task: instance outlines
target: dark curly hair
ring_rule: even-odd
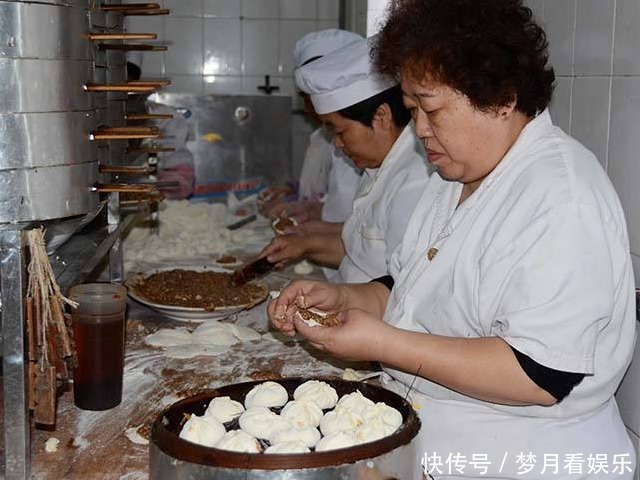
[[[510,103],[517,97],[516,109],[531,116],[545,109],[551,100],[555,78],[554,71],[548,64],[548,45],[545,33],[533,20],[532,11],[523,5],[522,0],[393,0],[389,8],[387,20],[379,35],[372,57],[377,68],[383,73],[397,77],[404,76],[420,82],[426,76],[466,95],[474,107],[483,111],[495,110]]]

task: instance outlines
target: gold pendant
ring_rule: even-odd
[[[427,259],[431,262],[438,252],[438,249],[434,247],[432,247],[428,250],[427,255]]]

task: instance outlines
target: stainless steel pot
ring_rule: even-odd
[[[393,392],[368,384],[329,379],[322,379],[333,386],[340,396],[358,390],[374,402],[384,402],[400,411],[404,420],[403,425],[391,436],[370,443],[333,451],[275,455],[236,453],[198,445],[179,439],[179,432],[187,412],[202,415],[211,399],[217,396],[228,396],[241,402],[249,391],[260,382],[248,382],[227,386],[180,401],[163,412],[153,424],[150,445],[150,480],[176,480],[180,479],[199,480],[211,479],[222,480],[377,480],[419,480],[421,476],[420,460],[421,456],[416,439],[420,426],[420,421],[410,404]],[[293,378],[277,381],[287,389],[291,399],[294,389],[308,379]]]

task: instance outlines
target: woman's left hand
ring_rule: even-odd
[[[302,319],[295,317],[295,329],[315,347],[321,350],[326,351],[334,356],[345,360],[358,361],[378,361],[384,348],[384,339],[392,332],[393,328],[374,316],[360,309],[352,309],[341,312],[342,325],[335,327],[310,327]]]

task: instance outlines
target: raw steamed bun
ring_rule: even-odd
[[[376,406],[374,402],[367,398],[358,390],[357,391],[349,394],[342,396],[336,405],[347,409],[358,413],[362,413],[365,409]]]
[[[281,413],[282,417],[290,419],[294,423],[296,427],[300,428],[309,426],[314,427],[318,427],[323,416],[322,410],[314,401],[302,399],[303,400],[295,400],[286,404]]]
[[[364,409],[362,415],[366,423],[376,419],[379,419],[388,426],[392,427],[394,431],[402,425],[403,421],[402,415],[399,411],[383,402],[379,402],[374,405]]]
[[[224,397],[216,397],[212,399],[205,413],[205,416],[209,416],[214,418],[220,422],[225,423],[233,420],[241,415],[244,411],[243,405],[227,396]]]
[[[225,434],[226,430],[222,424],[214,418],[207,416],[199,416],[192,414],[180,431],[179,437],[185,440],[205,446],[210,447],[214,446]]]
[[[316,444],[315,450],[319,452],[322,451],[334,450],[343,448],[347,448],[358,444],[359,443],[354,431],[343,431],[334,433],[323,438]]]
[[[310,380],[297,387],[294,393],[294,400],[310,400],[316,403],[322,410],[333,408],[336,404],[338,400],[338,396],[335,389],[325,382],[314,380]]]
[[[269,454],[284,454],[301,453],[305,453],[310,452],[310,449],[301,442],[285,442],[283,443],[276,444],[267,448],[264,453]]]
[[[300,442],[310,448],[315,446],[321,438],[321,435],[317,428],[312,427],[297,428],[293,427],[287,429],[281,430],[277,432],[271,437],[270,442],[275,445],[281,443]]]
[[[258,407],[280,407],[286,404],[288,400],[288,394],[285,388],[281,385],[273,381],[269,381],[255,386],[245,397],[244,405],[246,409]]]
[[[325,414],[320,423],[320,431],[326,436],[342,431],[353,430],[361,425],[365,422],[364,418],[359,414],[343,407],[336,407],[335,409]]]
[[[222,439],[214,446],[219,449],[247,453],[260,453],[262,449],[256,438],[241,430],[233,430],[226,433]]]
[[[365,443],[374,441],[388,436],[394,433],[397,429],[381,420],[378,416],[373,418],[369,419],[355,430],[355,435],[360,443]]]
[[[286,419],[278,415],[265,407],[256,407],[248,409],[240,416],[239,421],[241,429],[257,438],[269,440],[279,431],[284,429],[291,428],[291,423]]]

